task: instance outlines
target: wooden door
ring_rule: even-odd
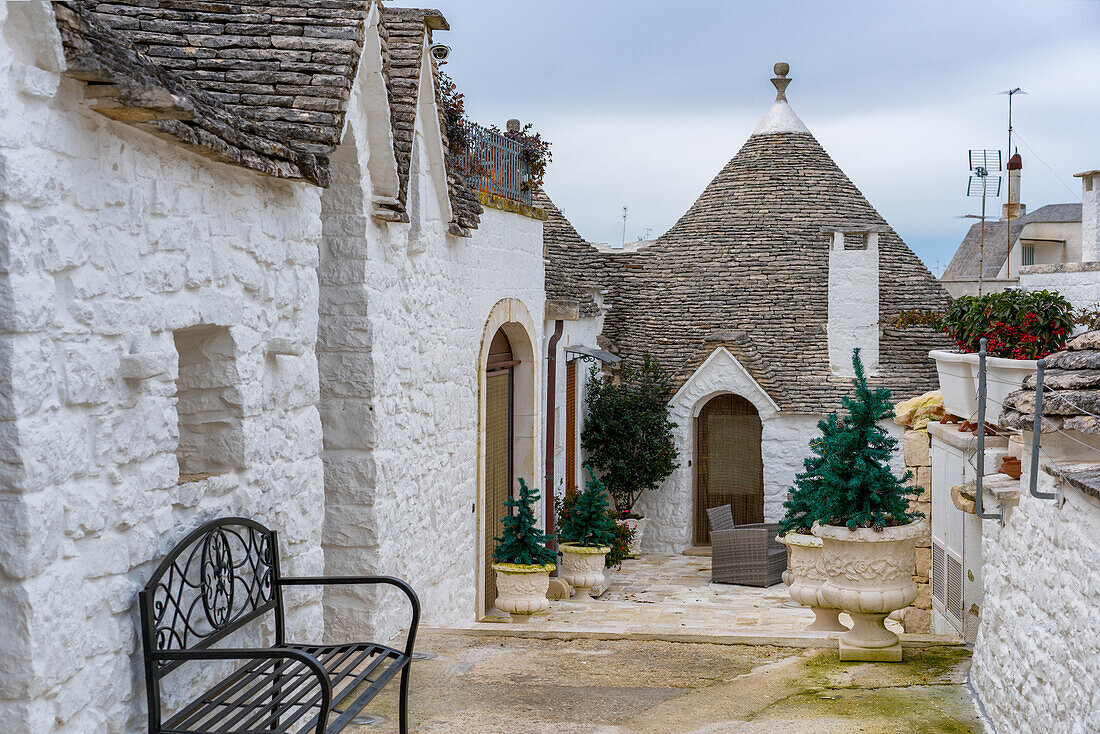
[[[696,421],[695,502],[695,544],[709,545],[710,524],[705,510],[725,504],[731,505],[735,524],[763,523],[763,474],[761,450],[762,425],[756,408],[746,399],[733,395],[720,395],[709,401],[703,408]]]
[[[577,360],[567,362],[566,370],[566,429],[565,433],[566,455],[565,481],[567,490],[577,489],[577,467],[576,463],[577,445]]]
[[[485,525],[484,548],[485,558],[484,611],[492,610],[497,594],[495,573],[492,569],[492,553],[497,544],[494,538],[501,536],[503,528],[501,521],[505,514],[504,501],[512,496],[514,428],[513,409],[513,369],[515,365],[508,340],[503,331],[498,331],[491,344],[486,374],[486,406],[485,485]]]

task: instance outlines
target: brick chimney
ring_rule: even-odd
[[[1081,258],[1082,262],[1100,262],[1100,170],[1091,170],[1074,175],[1082,179],[1082,245]]]

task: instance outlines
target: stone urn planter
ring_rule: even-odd
[[[814,525],[813,533],[823,541],[825,581],[820,591],[824,604],[848,611],[853,621],[853,628],[840,637],[840,655],[842,660],[901,661],[901,647],[897,635],[885,627],[885,618],[892,612],[908,606],[917,598],[917,587],[912,578],[915,567],[915,543],[924,531],[924,519],[903,526],[889,527],[879,532],[869,528],[850,530],[846,527]]]
[[[649,520],[645,517],[639,518],[629,518],[617,521],[623,524],[633,532],[632,538],[628,547],[628,555],[632,557],[639,555],[640,542]]]
[[[610,547],[604,546],[589,547],[568,543],[562,543],[559,547],[562,554],[562,558],[559,575],[575,588],[575,597],[582,599],[589,596],[590,589],[602,583],[604,579],[605,556],[610,551]]]
[[[816,536],[791,532],[778,538],[786,546],[788,553],[787,567],[782,576],[792,600],[804,606],[810,606],[816,618],[806,631],[845,632],[849,629],[839,621],[839,608],[827,607],[821,595],[821,588],[825,580],[823,544],[821,539]]]
[[[974,419],[978,411],[977,391],[976,387],[978,358],[976,354],[966,354],[943,350],[931,350],[928,356],[935,361],[939,379],[940,389],[943,399],[945,411],[950,414],[969,421]]]
[[[510,614],[513,622],[524,623],[528,621],[531,615],[549,609],[549,602],[547,595],[549,584],[549,573],[555,569],[555,564],[537,565],[527,565],[507,563],[495,563],[491,565],[495,572],[498,595],[495,602],[497,608]]]

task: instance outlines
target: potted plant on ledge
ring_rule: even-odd
[[[494,539],[499,543],[493,552],[493,568],[496,573],[498,594],[495,604],[497,608],[510,614],[513,622],[527,622],[532,614],[544,611],[550,606],[546,595],[549,584],[549,573],[555,569],[556,554],[546,547],[547,536],[536,527],[532,505],[540,499],[537,490],[529,488],[521,477],[519,498],[505,500],[504,505],[516,513],[508,515],[501,520],[504,526],[502,537]]]
[[[819,593],[826,606],[843,609],[851,615],[854,627],[840,638],[841,660],[901,661],[899,637],[883,625],[887,615],[912,603],[918,594],[913,578],[915,566],[915,542],[925,528],[919,514],[910,512],[910,500],[923,490],[908,483],[911,473],[898,477],[890,470],[889,461],[898,443],[879,422],[893,416],[889,390],[869,388],[858,350],[853,353],[855,395],[842,398],[846,416],[829,415],[822,423],[822,436],[810,444],[815,455],[800,478],[803,487],[815,489],[800,523],[813,520],[812,533],[822,540],[825,578]]]
[[[945,312],[909,312],[901,314],[895,322],[899,326],[927,324],[946,332],[955,343],[958,351],[934,350],[928,354],[936,363],[946,411],[969,422],[978,414],[977,391],[979,341],[987,338],[987,384],[986,415],[996,421],[1005,397],[1020,386],[1023,379],[1036,370],[1037,360],[1061,349],[1074,326],[1076,319],[1072,304],[1057,292],[1009,290],[980,296],[962,296],[954,300]]]
[[[849,630],[839,620],[840,609],[826,605],[820,590],[825,580],[823,541],[811,533],[819,498],[821,484],[819,474],[823,459],[820,452],[824,442],[837,425],[823,419],[818,425],[823,437],[810,443],[813,455],[804,461],[805,470],[796,477],[796,482],[784,504],[786,514],[779,524],[779,541],[787,547],[788,561],[783,577],[792,600],[812,609],[815,619],[806,631],[831,632]]]
[[[616,525],[608,513],[606,490],[603,484],[590,472],[586,487],[577,494],[576,501],[568,512],[563,514],[559,531],[559,546],[562,556],[560,576],[573,586],[578,598],[586,598],[591,588],[601,583],[604,578],[605,555],[611,550]]]
[[[633,511],[643,491],[658,487],[678,466],[672,432],[676,425],[668,419],[668,402],[671,392],[669,375],[654,358],[646,354],[640,366],[623,365],[617,382],[601,379],[593,367],[587,382],[585,400],[587,411],[580,444],[587,454],[587,463],[599,472],[619,514],[618,520],[632,531],[630,554],[636,556],[647,519]]]

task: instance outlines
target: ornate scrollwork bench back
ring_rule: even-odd
[[[269,611],[276,614],[276,645],[283,642],[283,620],[278,587],[279,567],[275,532],[252,520],[244,518],[222,518],[207,523],[191,532],[170,551],[140,595],[147,676],[159,678],[185,661],[161,659],[157,654],[166,651],[201,649],[209,646]]]

